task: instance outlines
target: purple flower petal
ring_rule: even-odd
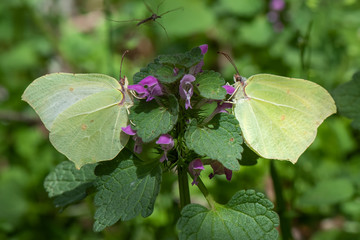
[[[164,162],[166,159],[168,161],[167,155],[165,151],[164,153],[160,159],[160,162]]]
[[[174,146],[174,141],[171,135],[167,134],[162,134],[156,142],[156,144],[160,144],[161,147],[164,152],[163,156],[161,157],[160,162],[163,162],[164,160],[168,160],[167,156],[167,152],[171,150]]]
[[[148,87],[158,84],[158,80],[154,77],[152,76],[148,76],[146,77],[139,82],[140,85],[144,86],[148,86]]]
[[[234,93],[235,89],[235,88],[229,85],[223,85],[225,86],[221,86],[226,90],[227,94],[229,94],[230,95]]]
[[[167,134],[162,134],[156,142],[156,144],[168,144],[172,143],[173,145],[173,139],[171,135]]]
[[[267,13],[268,18],[271,23],[274,23],[278,21],[279,17],[279,13],[275,11],[271,11]]]
[[[190,68],[189,73],[193,75],[195,75],[202,72],[202,68],[204,64],[204,62],[202,59],[198,64]]]
[[[155,96],[159,96],[163,95],[162,88],[160,84],[156,78],[152,76],[148,76],[143,79],[137,84],[128,86],[128,89],[136,91],[140,98],[147,98],[146,101],[150,101],[154,99]]]
[[[179,89],[179,93],[182,99],[185,99],[185,109],[191,108],[190,100],[193,94],[193,85],[190,83],[196,80],[194,76],[190,74],[187,74],[181,79]]]
[[[204,171],[204,167],[200,159],[196,159],[191,162],[190,161],[189,168],[188,166],[189,171],[194,178],[192,184],[193,185],[198,185],[198,181],[197,180],[200,175],[200,173],[203,169]]]
[[[121,128],[123,132],[124,132],[128,135],[135,135],[136,133],[137,132],[132,129],[130,123],[128,126],[124,127]]]
[[[217,106],[218,107],[214,110],[215,114],[220,113],[229,113],[224,109],[232,108],[232,104],[231,103],[227,103],[225,102],[221,104],[222,103],[218,102]]]
[[[232,171],[224,167],[224,170],[226,178],[228,181],[231,181],[232,175]]]
[[[135,135],[134,137],[133,135],[133,140],[135,141],[134,148],[134,152],[138,154],[140,154],[142,151],[142,146],[143,142],[141,138]]]
[[[224,167],[220,162],[216,161],[212,161],[210,164],[214,171],[214,173],[211,173],[209,176],[210,180],[211,179],[215,176],[213,175],[220,175],[225,174],[227,180],[230,181],[232,177],[232,172],[231,170]]]
[[[202,44],[204,45],[200,45],[199,48],[200,48],[203,55],[208,51],[208,45],[206,44]]]
[[[129,90],[133,90],[133,91],[137,92],[137,93],[139,97],[140,98],[144,98],[148,97],[149,94],[146,88],[143,88],[145,87],[139,84],[134,84],[136,85],[130,85],[127,87]]]
[[[148,88],[149,95],[146,101],[150,101],[150,100],[154,99],[155,96],[159,96],[163,95],[163,93],[160,85],[158,84],[151,86]]]
[[[284,0],[272,0],[270,3],[270,7],[272,10],[279,11],[283,10],[285,6],[285,4]]]

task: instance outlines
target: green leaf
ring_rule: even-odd
[[[65,161],[57,165],[55,169],[47,176],[44,182],[44,188],[48,193],[49,197],[54,197],[54,204],[58,207],[63,207],[70,204],[81,200],[87,196],[87,189],[93,186],[93,183],[96,178],[94,171],[96,164],[87,165],[78,170],[73,163],[69,161]]]
[[[133,79],[134,84],[138,83],[139,82],[146,77],[151,75],[158,79],[161,83],[170,83],[174,82],[179,79],[183,76],[185,71],[184,69],[180,69],[178,73],[174,76],[174,67],[166,65],[163,65],[159,63],[155,62],[156,63],[152,63],[148,64],[146,68],[142,68],[139,73],[138,71],[134,76]]]
[[[219,113],[205,126],[199,126],[196,120],[193,119],[185,133],[185,140],[188,147],[200,155],[207,156],[222,163],[227,168],[231,170],[239,170],[239,164],[238,160],[242,158],[241,154],[243,150],[242,145],[243,141],[240,134],[241,132],[238,122],[234,116],[226,113]]]
[[[214,208],[210,210],[198,204],[190,204],[183,208],[177,227],[180,231],[179,238],[181,240],[220,239],[224,240],[231,239],[249,239],[253,240],[257,239],[262,240],[278,239],[278,232],[275,227],[279,226],[279,219],[276,213],[272,210],[274,205],[261,193],[257,193],[253,190],[242,190],[234,195],[230,201],[225,205],[216,204]]]
[[[161,169],[158,161],[148,162],[142,162],[129,151],[122,151],[117,158],[112,161],[101,164],[96,169],[96,174],[100,175],[95,184],[98,191],[95,196],[94,202],[97,208],[95,214],[95,222],[93,227],[94,231],[100,231],[107,227],[112,225],[119,220],[125,221],[133,218],[140,214],[144,217],[149,216],[153,211],[155,200],[159,192],[161,181]]]
[[[353,127],[360,130],[360,107],[359,109],[360,103],[360,71],[353,75],[352,80],[337,87],[333,93],[334,98],[340,114],[345,116],[354,120],[352,123]]]
[[[225,81],[222,77],[220,73],[213,71],[205,71],[195,76],[197,77],[194,83],[194,86],[196,86],[200,93],[200,95],[206,98],[211,99],[221,100],[225,98],[226,94],[226,90],[221,86],[225,85]]]
[[[137,135],[142,138],[142,142],[149,142],[155,139],[160,135],[169,132],[173,128],[176,123],[178,118],[179,108],[178,102],[174,95],[169,95],[147,102],[145,100],[137,101],[131,109],[129,118],[134,125],[132,128],[137,131]],[[161,106],[157,103],[157,99],[161,105]]]
[[[352,197],[355,191],[354,187],[351,181],[347,179],[328,179],[320,182],[314,187],[307,190],[298,200],[298,204],[303,207],[308,206],[321,206],[339,203],[343,202],[347,200]]]
[[[174,54],[168,55],[162,55],[158,56],[157,60],[162,64],[167,64],[171,66],[175,66],[179,68],[186,67],[184,68],[189,68],[200,62],[203,58],[200,47],[196,47],[191,50],[185,53]]]

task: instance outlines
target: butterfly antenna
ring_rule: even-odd
[[[239,72],[235,64],[229,55],[223,52],[219,51],[217,53],[224,55],[227,59],[233,66],[235,69],[237,74],[240,76]]]
[[[125,51],[122,56],[120,67],[119,82],[121,83],[123,79],[121,74],[123,61],[126,54],[130,52],[129,50],[125,50]],[[122,84],[124,84],[123,82]]]
[[[163,13],[159,15],[160,17],[170,12],[176,11],[182,9],[180,10],[184,10],[184,8],[182,7],[177,7],[179,8],[172,9]]]

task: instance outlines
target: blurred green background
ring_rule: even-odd
[[[92,232],[92,218],[94,211],[91,196],[87,200],[60,211],[54,207],[43,187],[43,179],[58,163],[67,159],[52,147],[48,140],[48,134],[32,109],[20,99],[24,89],[35,79],[45,74],[54,72],[101,73],[118,78],[121,56],[126,49],[130,50],[124,61],[122,72],[131,80],[133,75],[159,54],[182,52],[205,43],[209,45],[209,50],[205,57],[205,68],[220,71],[228,81],[232,83],[233,67],[216,51],[224,51],[232,56],[241,74],[246,77],[258,73],[268,73],[308,79],[321,85],[331,92],[340,84],[349,81],[354,73],[360,69],[360,2],[356,0],[286,0],[282,8],[278,0],[202,0],[167,1],[147,0],[147,4],[158,14],[179,7],[184,9],[168,13],[157,20],[166,30],[153,21],[137,27],[135,22],[114,22],[133,19],[143,19],[151,15],[143,1],[89,0],[2,0],[0,4],[0,239],[177,239],[175,225],[179,214],[176,176],[169,173],[164,175],[161,193],[156,202],[154,213],[147,220],[140,217],[128,222],[120,222],[100,233]],[[360,239],[360,133],[351,128],[349,119],[334,114],[320,126],[317,138],[295,165],[284,162],[275,162],[285,202],[282,210],[291,223],[291,232],[294,239]],[[244,167],[233,175],[233,179],[229,184],[222,175],[210,181],[203,172],[203,179],[216,200],[225,204],[234,193],[241,189],[252,188],[265,193],[275,204],[275,196],[270,175],[269,160],[259,159],[257,166]],[[203,199],[196,188],[191,187],[193,202],[204,203]]]

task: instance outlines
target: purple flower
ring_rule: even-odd
[[[230,103],[222,102],[224,103],[219,102],[217,103],[217,107],[214,111],[215,114],[220,113],[229,113],[224,109],[231,108],[232,108],[232,104]]]
[[[146,101],[150,101],[154,99],[155,96],[160,96],[163,94],[162,89],[160,84],[156,78],[152,76],[148,76],[143,79],[137,84],[133,85],[129,85],[127,89],[136,91],[140,99],[141,98],[147,98]]]
[[[141,138],[138,135],[137,137],[136,131],[131,128],[131,125],[129,125],[126,127],[121,128],[123,132],[129,135],[133,136],[133,140],[135,141],[134,148],[134,152],[140,154],[142,151],[142,146],[143,142]]]
[[[133,135],[133,140],[135,141],[134,148],[134,152],[138,154],[140,154],[142,152],[142,148],[143,142],[141,138],[139,136],[135,135],[134,137]]]
[[[193,179],[192,185],[198,185],[198,183],[197,179],[200,175],[200,173],[203,169],[204,171],[204,167],[200,159],[196,159],[191,162],[190,161],[189,168],[188,166],[189,171],[194,178]]]
[[[190,74],[185,74],[187,75],[184,75],[180,82],[179,89],[180,98],[185,99],[185,109],[192,108],[190,102],[190,100],[193,94],[193,85],[190,83],[196,80],[194,76]]]
[[[193,75],[195,75],[201,72],[202,72],[202,68],[204,64],[204,62],[202,59],[198,64],[190,68],[189,73]],[[208,45],[206,44],[202,44],[204,45],[200,45],[199,47],[201,51],[202,55],[204,55],[208,50]]]
[[[208,45],[206,44],[202,44],[204,45],[200,45],[199,47],[201,50],[203,56],[208,50]]]
[[[212,161],[210,164],[214,171],[214,173],[211,173],[209,176],[210,180],[211,179],[216,175],[220,175],[225,174],[227,180],[230,181],[232,177],[232,171],[224,167],[220,162],[216,161]]]
[[[124,127],[121,128],[123,132],[124,132],[128,135],[131,135],[132,136],[136,134],[136,131],[132,129],[130,123],[128,126]]]
[[[173,73],[174,76],[178,75],[179,71],[179,68],[175,67],[174,66]]]
[[[232,95],[234,93],[235,89],[235,88],[229,85],[223,85],[225,86],[221,86],[226,90],[227,94]]]
[[[284,9],[285,5],[285,4],[284,0],[271,0],[270,5],[270,9],[277,11],[280,11]]]
[[[174,146],[174,142],[172,136],[168,134],[164,134],[159,137],[159,138],[156,142],[156,144],[159,144],[164,152],[163,156],[160,158],[160,162],[163,162],[164,160],[168,160],[167,156],[167,152],[171,150]]]

